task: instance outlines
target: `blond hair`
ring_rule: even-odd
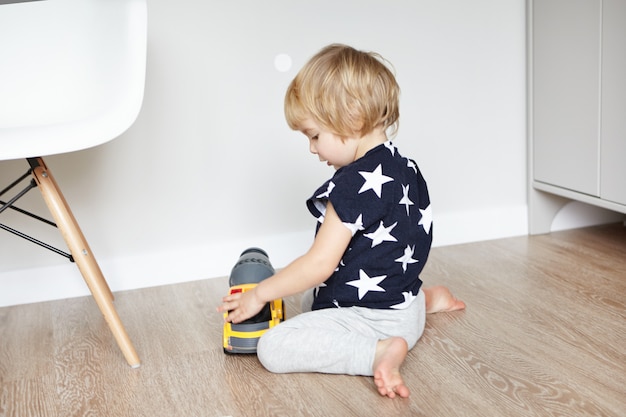
[[[322,127],[342,137],[360,137],[380,126],[392,136],[396,133],[399,121],[399,87],[393,74],[386,64],[386,60],[376,53],[359,51],[346,45],[333,44],[324,48],[310,59],[291,82],[285,95],[285,115],[288,125],[295,130],[301,130],[302,122],[309,117]]]

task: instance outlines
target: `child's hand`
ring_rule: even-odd
[[[239,323],[255,315],[260,312],[266,303],[257,297],[256,287],[248,291],[241,293],[229,294],[222,299],[223,304],[217,308],[217,311],[222,313],[226,311],[229,312],[224,321],[235,323]]]

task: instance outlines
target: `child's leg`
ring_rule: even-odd
[[[344,308],[319,310],[299,315],[284,322],[269,331],[260,339],[257,349],[259,360],[270,371],[279,373],[296,372],[316,372],[376,376],[376,383],[388,388],[391,392],[395,391],[404,396],[402,386],[408,392],[398,372],[408,350],[413,347],[423,332],[425,324],[425,306],[424,295],[421,291],[418,297],[407,310],[375,310],[363,308]],[[399,340],[404,346],[404,353],[388,348],[396,345]],[[395,396],[395,394],[384,394],[379,386],[379,391],[384,395]],[[392,343],[385,343],[387,339],[397,341]]]
[[[406,386],[400,373],[400,367],[404,361],[408,352],[408,347],[405,340],[399,337],[394,337],[378,341],[374,364],[374,381],[380,394],[392,398],[398,395],[405,398],[409,396],[410,392]]]
[[[426,313],[449,312],[463,309],[466,307],[465,303],[454,296],[447,287],[441,286],[433,286],[435,287],[423,288],[426,299]]]
[[[271,329],[260,338],[257,348],[257,356],[266,369],[274,373],[313,372],[356,375],[372,375],[371,365],[373,361],[378,339],[374,332],[365,328],[360,330],[363,320],[350,309],[326,309],[304,313],[289,319]]]
[[[404,384],[400,371],[400,367],[407,353],[407,347],[405,341],[400,338],[396,338],[392,337],[378,342],[374,365],[374,375],[375,383],[381,395],[393,398],[397,395],[404,397],[409,397],[409,390]],[[437,286],[429,288],[424,288],[426,313],[433,313],[459,310],[466,308],[465,303],[452,295],[448,288],[441,286]]]

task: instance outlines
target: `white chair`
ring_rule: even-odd
[[[37,1],[0,1],[0,160],[27,158],[30,170],[0,193],[6,193],[31,174],[34,182],[0,205],[0,213],[8,209],[18,209],[14,203],[31,188],[38,187],[69,249],[68,258],[76,263],[128,363],[133,367],[140,366],[139,358],[113,305],[113,295],[67,203],[42,156],[70,152],[99,145],[117,137],[132,125],[140,110],[144,92],[147,36],[147,21],[146,0],[45,0]],[[45,246],[43,242],[3,225],[3,229]],[[51,248],[62,255],[62,250]]]

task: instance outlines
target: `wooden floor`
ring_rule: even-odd
[[[626,416],[626,228],[619,224],[549,234],[435,248],[423,275],[426,285],[446,284],[469,305],[465,312],[429,315],[424,336],[409,354],[403,370],[412,395],[409,399],[383,399],[376,392],[371,378],[312,374],[273,375],[263,369],[254,356],[224,356],[221,345],[222,319],[214,310],[228,283],[224,278],[118,293],[116,305],[144,363],[136,371],[127,366],[93,300],[89,297],[19,306],[0,308],[0,416],[186,416],[482,416]],[[297,299],[287,299],[287,314],[296,314]]]

